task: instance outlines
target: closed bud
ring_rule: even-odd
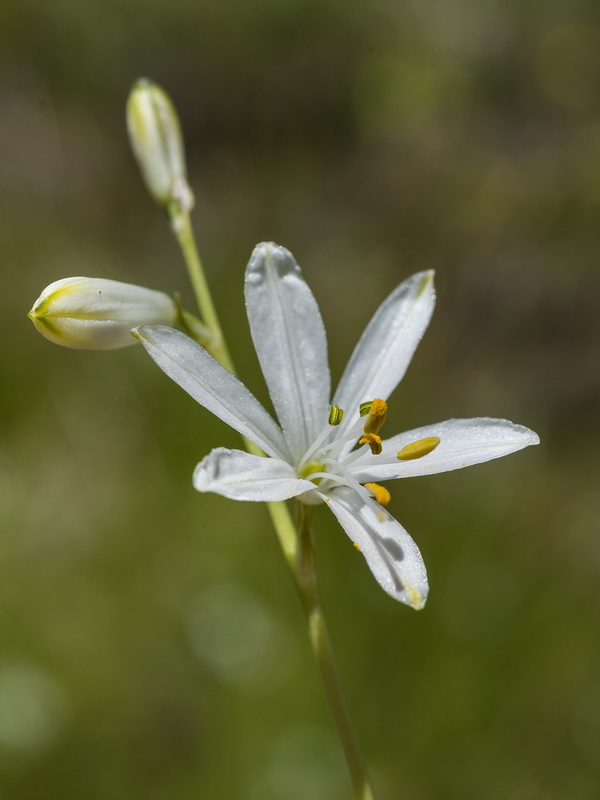
[[[134,84],[128,98],[126,112],[128,133],[133,151],[149,193],[158,204],[163,207],[171,218],[181,213],[188,213],[194,205],[194,197],[187,181],[184,146],[178,117],[174,106],[166,92],[148,79],[141,79]]]
[[[106,279],[79,277],[60,279],[51,284],[43,291],[28,315],[40,333],[54,343],[76,349],[103,350],[116,349],[135,344],[137,340],[130,334],[131,329],[142,324],[158,324],[173,325],[178,314],[174,301],[165,293],[139,286]]]

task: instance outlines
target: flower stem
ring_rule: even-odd
[[[308,626],[309,636],[314,655],[318,665],[328,701],[343,748],[356,800],[373,800],[374,797],[366,765],[360,751],[339,677],[319,595],[316,568],[314,537],[310,521],[310,507],[299,501],[299,544],[295,569],[293,573],[295,583]]]
[[[290,568],[307,622],[310,642],[319,668],[325,691],[344,751],[356,800],[374,800],[366,767],[357,742],[340,682],[318,592],[312,529],[310,525],[309,507],[299,502],[300,512],[299,529],[295,526],[286,502],[268,502],[267,506],[284,555]],[[210,349],[213,355],[226,369],[235,375],[235,368],[224,339],[197,248],[189,215],[183,213],[170,222],[181,249],[203,321],[215,337]],[[246,450],[255,455],[265,455],[254,443],[243,437]]]
[[[218,361],[230,372],[234,372],[232,360],[224,340],[218,317],[206,279],[202,262],[197,248],[189,213],[181,212],[171,220],[171,227],[181,249],[195,296],[203,321],[214,337],[210,347],[211,352]]]

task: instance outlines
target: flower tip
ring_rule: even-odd
[[[264,241],[266,242],[261,242],[256,245],[252,254],[251,259],[263,260],[271,258],[275,258],[280,255],[288,252],[285,248],[272,241]]]
[[[409,597],[409,604],[413,609],[417,611],[421,610],[425,607],[426,601],[426,597],[423,596],[411,587],[407,590]]]
[[[408,585],[405,587],[406,595],[404,602],[416,611],[422,610],[425,606],[428,594],[428,586],[426,582],[423,588],[424,591],[421,591],[414,586]]]
[[[157,85],[149,78],[144,76],[137,79],[132,86],[130,92],[130,96],[140,89],[146,89]]]
[[[538,434],[525,426],[512,424],[513,429],[520,434],[521,445],[516,449],[521,449],[530,446],[535,446],[540,444],[540,438]]]
[[[246,273],[246,286],[261,285],[265,279],[277,281],[290,276],[300,276],[300,269],[292,254],[287,248],[270,241],[257,243],[248,262]]]
[[[420,277],[421,281],[418,292],[419,295],[423,293],[429,289],[434,290],[434,284],[435,270],[431,269],[418,273],[418,277]]]
[[[130,330],[131,335],[136,339],[142,343],[144,343],[144,341],[148,341],[148,330],[149,325],[143,324],[135,327]]]
[[[258,243],[255,247],[256,251],[264,252],[268,252],[268,251],[281,249],[281,246],[277,244],[273,241],[264,241]]]

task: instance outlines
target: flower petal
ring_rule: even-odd
[[[327,345],[324,327],[317,304],[292,255],[288,250],[273,243],[261,243],[255,248],[246,270],[245,291],[247,310],[253,341],[272,401],[294,458],[298,461],[327,423],[330,393],[330,377],[327,358]]]
[[[418,610],[424,606],[428,592],[427,574],[419,549],[411,537],[397,521],[377,503],[365,500],[353,489],[346,487],[340,487],[324,498],[351,540],[362,553],[377,582],[392,597]]]
[[[346,412],[337,435],[347,431],[358,418],[358,408],[361,403],[378,398],[386,400],[401,380],[428,325],[434,308],[435,296],[433,285],[433,270],[415,274],[397,287],[379,307],[361,337],[345,370],[332,402]]]
[[[282,501],[301,494],[315,487],[310,481],[298,479],[294,470],[287,462],[276,459],[251,455],[242,451],[223,448],[216,448],[196,466],[193,479],[194,487],[201,492],[214,492],[234,500],[257,501]]]
[[[281,431],[272,418],[259,402],[241,382],[223,367],[198,344],[186,335],[170,327],[149,325],[137,328],[135,332],[149,354],[161,369],[199,403],[233,428],[262,448],[269,455],[287,460],[290,455]]]
[[[530,429],[503,419],[485,418],[452,419],[436,424],[426,426],[403,433],[384,441],[381,455],[374,457],[369,453],[356,460],[349,468],[355,478],[360,482],[426,475],[448,471],[480,463],[512,453],[530,445],[539,444],[539,437]],[[379,463],[385,458],[393,458],[405,445],[434,436],[440,439],[439,445],[425,456],[416,459],[385,464]]]

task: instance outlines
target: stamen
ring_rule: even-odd
[[[337,457],[348,442],[356,442],[363,430],[363,424],[361,420],[358,420],[344,435],[334,439],[332,442],[324,445],[321,450],[322,453],[328,453],[330,456]],[[311,448],[311,453],[314,452],[315,447]],[[329,425],[329,433],[333,430]]]
[[[385,420],[387,413],[387,403],[380,399],[374,399],[370,404],[368,418],[364,426],[364,432],[368,434],[378,434]],[[361,406],[361,416],[362,414],[362,404]]]
[[[368,450],[368,446],[366,444],[353,451],[347,456],[342,461],[337,463],[343,464],[344,468],[346,468],[351,464],[363,456],[367,454]]]
[[[366,416],[370,413],[373,401],[366,401],[368,402],[361,403],[359,407],[359,411],[360,417],[362,417]]]
[[[322,446],[332,432],[332,423],[328,422],[320,433],[304,456],[298,467],[301,471],[303,467]]]
[[[340,407],[336,405],[331,405],[328,422],[332,426],[336,426],[341,423],[344,415],[344,411]]]
[[[384,487],[376,483],[365,483],[364,486],[371,491],[376,500],[380,505],[387,506],[391,500],[391,496],[389,491]]]
[[[369,446],[373,455],[379,455],[382,450],[382,442],[381,437],[374,433],[366,433],[359,439],[359,444],[363,445],[365,444]]]
[[[417,459],[427,455],[435,449],[440,443],[440,438],[435,436],[425,438],[404,446],[397,454],[397,459],[403,461]]]
[[[335,474],[326,474],[334,485],[344,485],[351,488],[362,498],[365,503],[372,502],[372,496],[369,491],[365,486],[359,483],[353,475],[338,463]],[[326,492],[328,481],[325,481],[325,485],[320,485],[319,491]]]
[[[333,487],[340,485],[346,486],[355,490],[364,498],[369,496],[366,490],[350,475],[343,476],[338,473],[333,473],[322,471],[307,475],[306,479],[311,481],[319,486],[319,491],[325,494],[332,483]]]

